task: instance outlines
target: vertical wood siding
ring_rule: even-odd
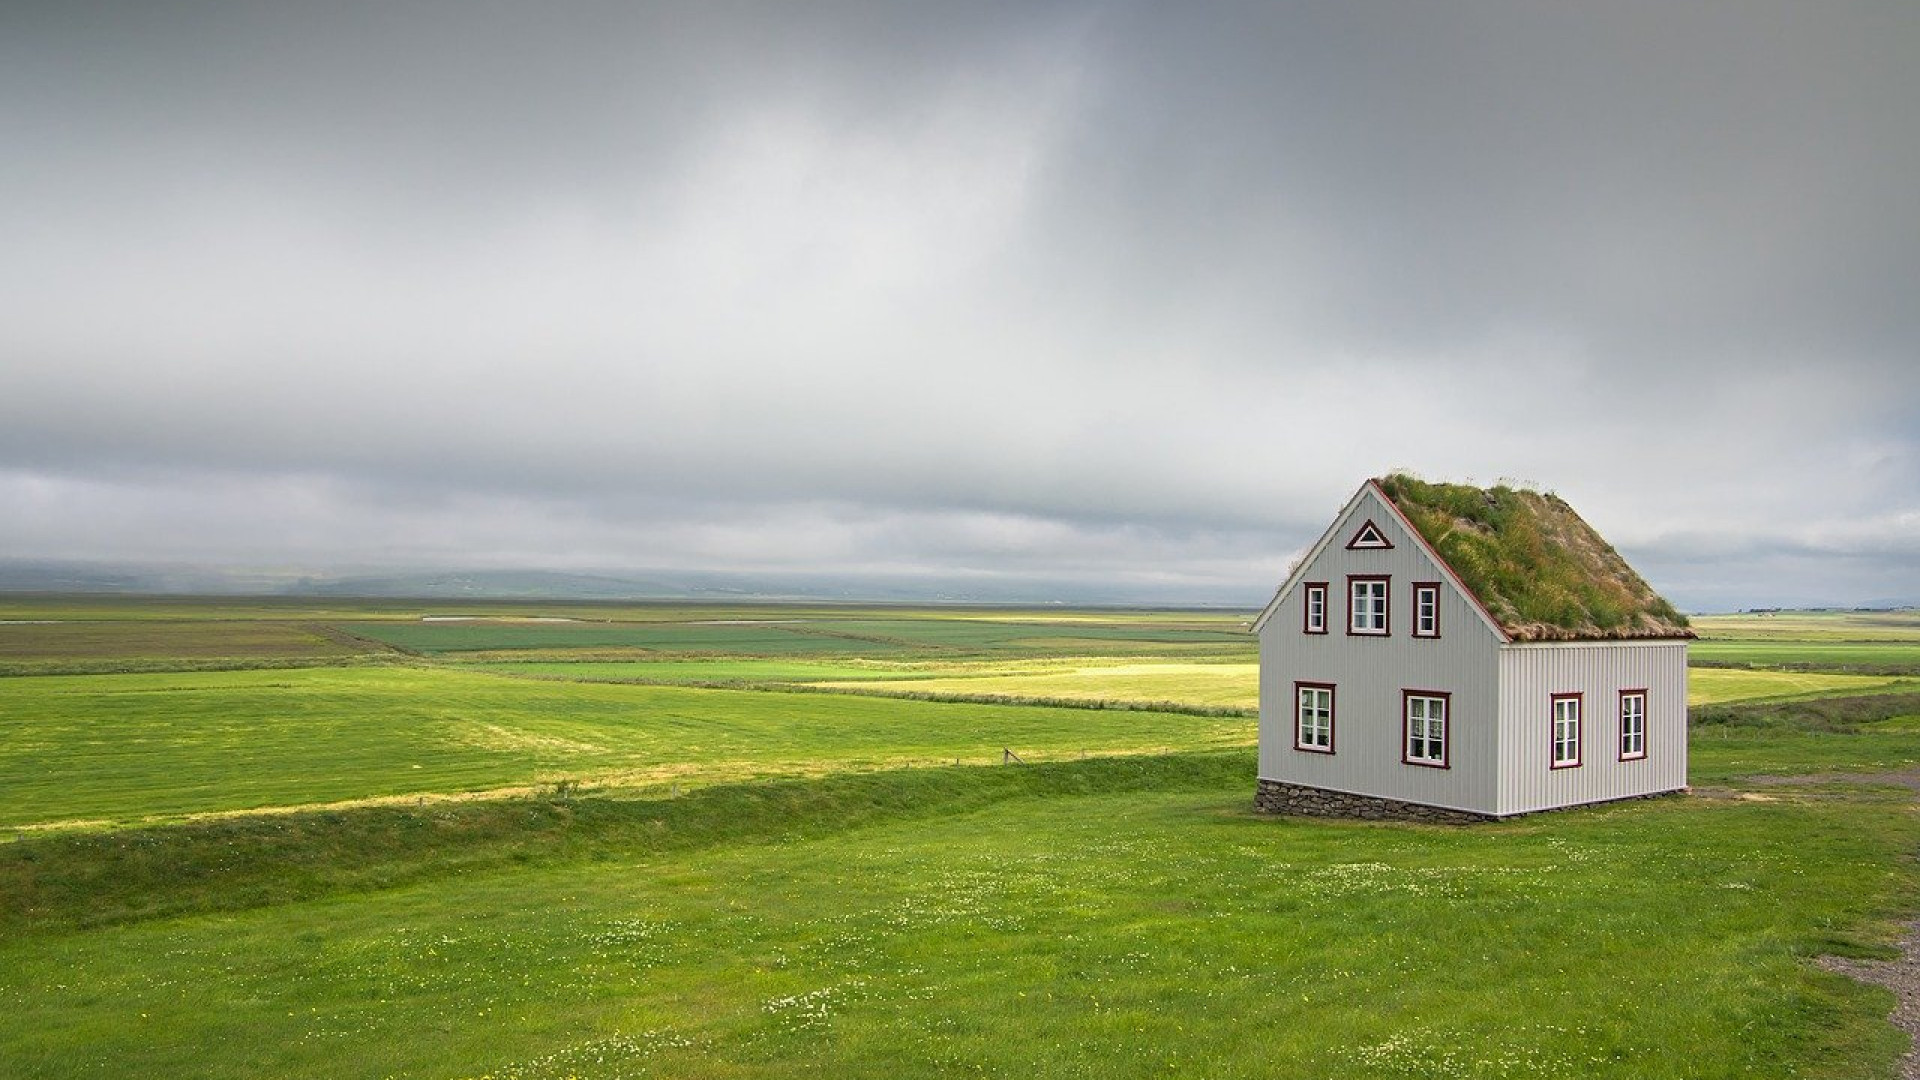
[[[1501,640],[1486,624],[1467,598],[1446,581],[1419,541],[1405,532],[1397,516],[1369,489],[1335,525],[1331,540],[1298,580],[1328,582],[1328,633],[1303,634],[1305,589],[1296,585],[1260,633],[1260,778],[1490,814],[1498,812],[1499,710],[1497,683]],[[1402,691],[1423,690],[1450,693],[1448,769],[1406,764],[1403,760]],[[1294,750],[1295,682],[1331,683],[1336,687],[1333,755]],[[1390,632],[1386,637],[1348,636],[1349,575],[1389,575]],[[1413,638],[1413,583],[1440,581],[1440,637]],[[1346,550],[1348,539],[1371,519],[1394,548]]]
[[[1496,812],[1501,815],[1677,790],[1687,785],[1686,698],[1687,689],[1686,643],[1681,641],[1508,644],[1499,650],[1499,714],[1501,778]],[[1551,769],[1552,698],[1564,694],[1582,694],[1581,764],[1574,768]],[[1619,691],[1646,689],[1646,758],[1622,761],[1619,752]]]

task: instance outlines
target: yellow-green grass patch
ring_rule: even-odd
[[[1691,668],[1688,673],[1688,704],[1694,705],[1797,696],[1870,693],[1902,685],[1903,680],[1897,678],[1813,672],[1792,672],[1718,668]]]
[[[860,683],[822,684],[929,694],[1146,703],[1173,703],[1185,706],[1255,708],[1258,704],[1258,665],[1254,663],[1107,660],[1094,657],[1055,661],[1023,661],[922,668],[930,677],[894,681],[868,680]],[[932,676],[934,670],[948,673]]]
[[[747,776],[1000,760],[1005,748],[1030,761],[1105,754],[1251,745],[1256,734],[1246,718],[908,701],[893,698],[529,680],[454,668],[328,668],[171,674],[23,677],[0,680],[0,826],[114,820],[491,790],[566,780],[595,786],[700,783]]]

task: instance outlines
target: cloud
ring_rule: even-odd
[[[392,565],[676,566],[1155,577],[1244,590],[1254,605],[1363,477],[1404,466],[1436,479],[1522,480],[1557,489],[1630,554],[1714,550],[1728,562],[1704,598],[1760,602],[1780,581],[1761,548],[1797,549],[1792,589],[1844,602],[1905,567],[1897,539],[1917,507],[1919,212],[1903,190],[1920,157],[1904,108],[1920,87],[1903,53],[1920,17],[1898,6],[1614,6],[1603,11],[1497,4],[1392,9],[1057,4],[968,7],[562,4],[535,15],[465,6],[179,4],[135,5],[111,20],[48,5],[12,14],[0,46],[0,290],[12,308],[0,332],[0,477],[30,511],[0,522],[0,553]],[[1681,595],[1699,572],[1683,553],[1660,586]]]

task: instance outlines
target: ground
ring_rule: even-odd
[[[1253,716],[1232,698],[1253,649],[1237,614],[638,607],[141,604],[0,606],[0,638],[8,618],[70,619],[62,640],[0,640],[0,883],[0,1057],[12,1075],[561,1077],[688,1076],[1206,1076],[1397,1077],[1841,1077],[1891,1075],[1905,1041],[1884,1019],[1893,999],[1811,960],[1886,961],[1920,903],[1920,818],[1912,803],[1920,740],[1913,632],[1891,622],[1808,618],[1752,639],[1714,623],[1718,668],[1695,671],[1707,697],[1691,736],[1694,794],[1462,828],[1280,820],[1251,813]]]

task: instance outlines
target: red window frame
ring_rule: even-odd
[[[1634,761],[1646,759],[1648,755],[1647,744],[1648,701],[1649,691],[1645,688],[1621,689],[1618,695],[1618,706],[1619,736],[1617,748],[1620,761]],[[1637,752],[1629,753],[1626,748],[1627,736],[1627,715],[1626,704],[1629,698],[1637,698],[1639,702],[1639,748]]]
[[[1402,758],[1403,764],[1421,767],[1444,769],[1450,768],[1451,712],[1451,692],[1416,689],[1402,689]],[[1442,710],[1441,723],[1441,754],[1439,760],[1412,757],[1411,751],[1411,701],[1415,698],[1420,698],[1440,701]]]
[[[1332,755],[1335,751],[1336,742],[1337,696],[1335,684],[1297,680],[1294,684],[1295,692],[1295,740],[1294,747],[1295,751]],[[1303,729],[1303,707],[1302,690],[1326,691],[1327,733],[1327,745],[1323,747],[1301,743]]]
[[[1583,757],[1584,717],[1584,695],[1580,693],[1552,694],[1549,722],[1549,757],[1550,769],[1554,770],[1581,767]],[[1571,702],[1574,707],[1573,760],[1561,761],[1558,756],[1560,704],[1564,702]]]
[[[1391,577],[1387,575],[1348,575],[1347,635],[1351,637],[1390,637],[1391,619]],[[1381,603],[1381,628],[1377,630],[1356,630],[1355,625],[1355,585],[1363,583],[1379,583]]]
[[[1438,639],[1440,635],[1440,584],[1436,582],[1413,582],[1412,587],[1412,623],[1411,632],[1413,637]],[[1423,593],[1431,597],[1432,625],[1431,630],[1423,630],[1421,606]]]
[[[1367,519],[1346,545],[1346,550],[1391,550],[1394,546],[1384,533],[1372,519]],[[1369,536],[1373,537],[1371,541],[1366,540]]]
[[[1323,635],[1328,633],[1327,627],[1330,613],[1329,582],[1304,582],[1302,617],[1303,617],[1303,633]],[[1315,627],[1313,617],[1313,604],[1316,592],[1319,600],[1319,626]]]

